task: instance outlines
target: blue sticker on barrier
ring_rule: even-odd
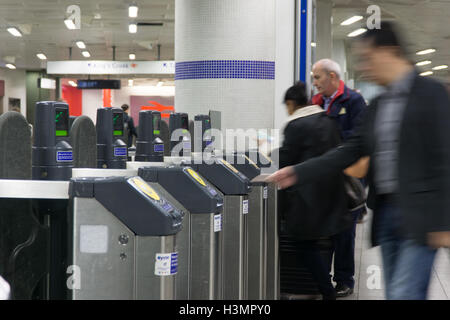
[[[127,156],[127,148],[125,147],[118,147],[114,148],[114,156]]]
[[[171,265],[170,274],[176,274],[178,270],[178,253],[172,253],[171,256]]]
[[[164,145],[162,144],[156,144],[158,145],[154,145],[154,152],[164,152]]]
[[[57,156],[57,162],[72,162],[73,160],[73,152],[71,151],[58,151],[56,152]]]

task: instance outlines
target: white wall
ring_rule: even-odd
[[[122,87],[121,90],[113,90],[113,95],[112,99],[113,101],[113,105],[119,107],[123,104],[130,104],[130,96],[175,96],[175,86],[164,86],[160,87],[152,86],[134,86],[130,87]]]
[[[130,104],[130,96],[152,96],[156,95],[163,96],[174,96],[175,92],[175,87],[173,86],[160,87],[152,86],[136,86],[130,87],[123,87],[119,90],[112,90],[112,105],[115,107],[119,107],[123,104]],[[103,106],[103,99],[102,90],[89,90],[85,89],[82,93],[82,114],[90,117],[95,124],[96,120],[96,115],[97,109]]]
[[[276,0],[276,61],[275,91],[274,112],[274,128],[278,129],[282,128],[288,116],[283,101],[286,90],[294,84],[295,72],[295,0]]]
[[[26,118],[26,107],[27,109],[26,100],[26,74],[25,70],[12,70],[8,69],[0,68],[0,80],[5,80],[5,95],[3,98],[3,107],[5,112],[8,110],[9,98],[19,98],[21,101],[21,112]]]

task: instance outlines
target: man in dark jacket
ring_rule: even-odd
[[[437,247],[450,246],[450,106],[449,97],[443,85],[434,80],[419,76],[405,54],[392,24],[383,22],[380,29],[368,30],[360,39],[355,46],[359,59],[358,65],[361,72],[369,80],[385,86],[387,91],[373,101],[365,113],[362,124],[343,145],[319,157],[294,166],[283,168],[269,178],[283,188],[297,184],[304,185],[340,171],[365,156],[371,156],[368,175],[369,188],[368,205],[374,209],[371,238],[372,244],[381,246],[386,295],[387,299],[425,299]]]
[[[282,289],[284,284],[291,280],[293,271],[285,275],[284,263],[290,266],[292,270],[299,270],[301,265],[305,265],[312,274],[324,299],[334,299],[336,294],[331,282],[328,265],[332,262],[323,260],[319,251],[318,239],[328,238],[348,228],[351,222],[351,217],[348,212],[347,201],[342,173],[335,173],[327,178],[312,184],[283,192],[283,207],[281,211],[280,250],[282,268],[281,277]],[[279,152],[280,167],[292,165],[323,154],[340,143],[339,131],[335,121],[326,116],[321,107],[317,105],[307,106],[307,97],[304,83],[299,83],[288,89],[285,95],[285,102],[287,106],[289,115],[288,122],[284,130],[284,140]],[[300,292],[288,292],[294,294]]]
[[[325,111],[328,116],[336,121],[339,127],[342,140],[344,141],[353,134],[357,124],[361,119],[363,112],[366,107],[366,103],[361,95],[347,87],[341,79],[341,69],[338,63],[329,59],[322,59],[314,64],[312,70],[314,79],[313,84],[318,91],[317,95],[313,96],[312,100],[313,104],[320,105]],[[349,228],[338,234],[333,237],[334,245],[334,275],[333,279],[336,283],[336,287],[337,297],[344,297],[353,293],[354,285],[355,261],[354,257],[355,247],[356,226],[359,216],[365,212],[365,207],[352,212],[353,218],[353,223]]]
[[[132,146],[133,141],[133,137],[134,135],[137,139],[137,134],[133,119],[132,117],[128,115],[129,110],[129,106],[127,104],[123,104],[121,107],[124,113],[124,122],[127,126],[128,130],[125,130],[128,132],[127,141],[127,146],[128,148]]]

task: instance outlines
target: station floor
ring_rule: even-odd
[[[381,278],[381,287],[369,289],[367,283],[369,279],[370,286],[375,284],[370,277],[375,274],[372,271],[378,267],[383,277],[382,270],[380,247],[370,248],[369,244],[371,217],[370,211],[366,216],[363,223],[357,225],[355,244],[355,286],[354,293],[348,297],[344,298],[339,298],[339,300],[384,300],[384,285]],[[437,254],[433,269],[428,295],[428,300],[450,300],[450,250],[440,249]]]

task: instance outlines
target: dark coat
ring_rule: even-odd
[[[426,244],[426,233],[434,231],[450,231],[450,106],[448,94],[442,84],[432,79],[421,77],[416,74],[406,106],[400,130],[398,169],[399,188],[398,205],[400,210],[401,228],[402,236],[408,239],[413,239],[422,244]],[[354,163],[363,156],[373,156],[375,151],[374,123],[378,105],[379,97],[370,104],[365,113],[362,123],[353,136],[348,139],[346,143],[322,156],[300,164],[294,167],[299,179],[299,185],[308,184],[316,181],[322,177],[333,175]],[[377,205],[379,199],[376,195],[376,190],[373,177],[377,166],[371,160],[368,175],[369,189],[368,206],[375,209],[372,226],[372,244],[377,245],[378,220]]]
[[[345,86],[344,82],[341,79],[339,88],[334,98],[331,102],[327,111],[327,115],[334,119],[338,122],[341,135],[341,138],[345,141],[352,135],[357,125],[361,120],[366,104],[362,96],[358,93]],[[322,108],[324,105],[324,100],[322,94],[318,94],[312,97],[312,103],[320,105]]]
[[[282,226],[281,232],[289,235],[298,240],[309,240],[332,236],[349,227],[351,222],[351,217],[348,211],[347,197],[344,188],[343,173],[335,173],[315,183],[286,190],[282,197],[283,201],[281,214]],[[302,162],[308,159],[319,156],[340,143],[339,133],[335,121],[326,116],[319,106],[313,106],[300,109],[302,114],[288,123],[284,131],[284,142],[279,152],[280,160],[280,168]]]

